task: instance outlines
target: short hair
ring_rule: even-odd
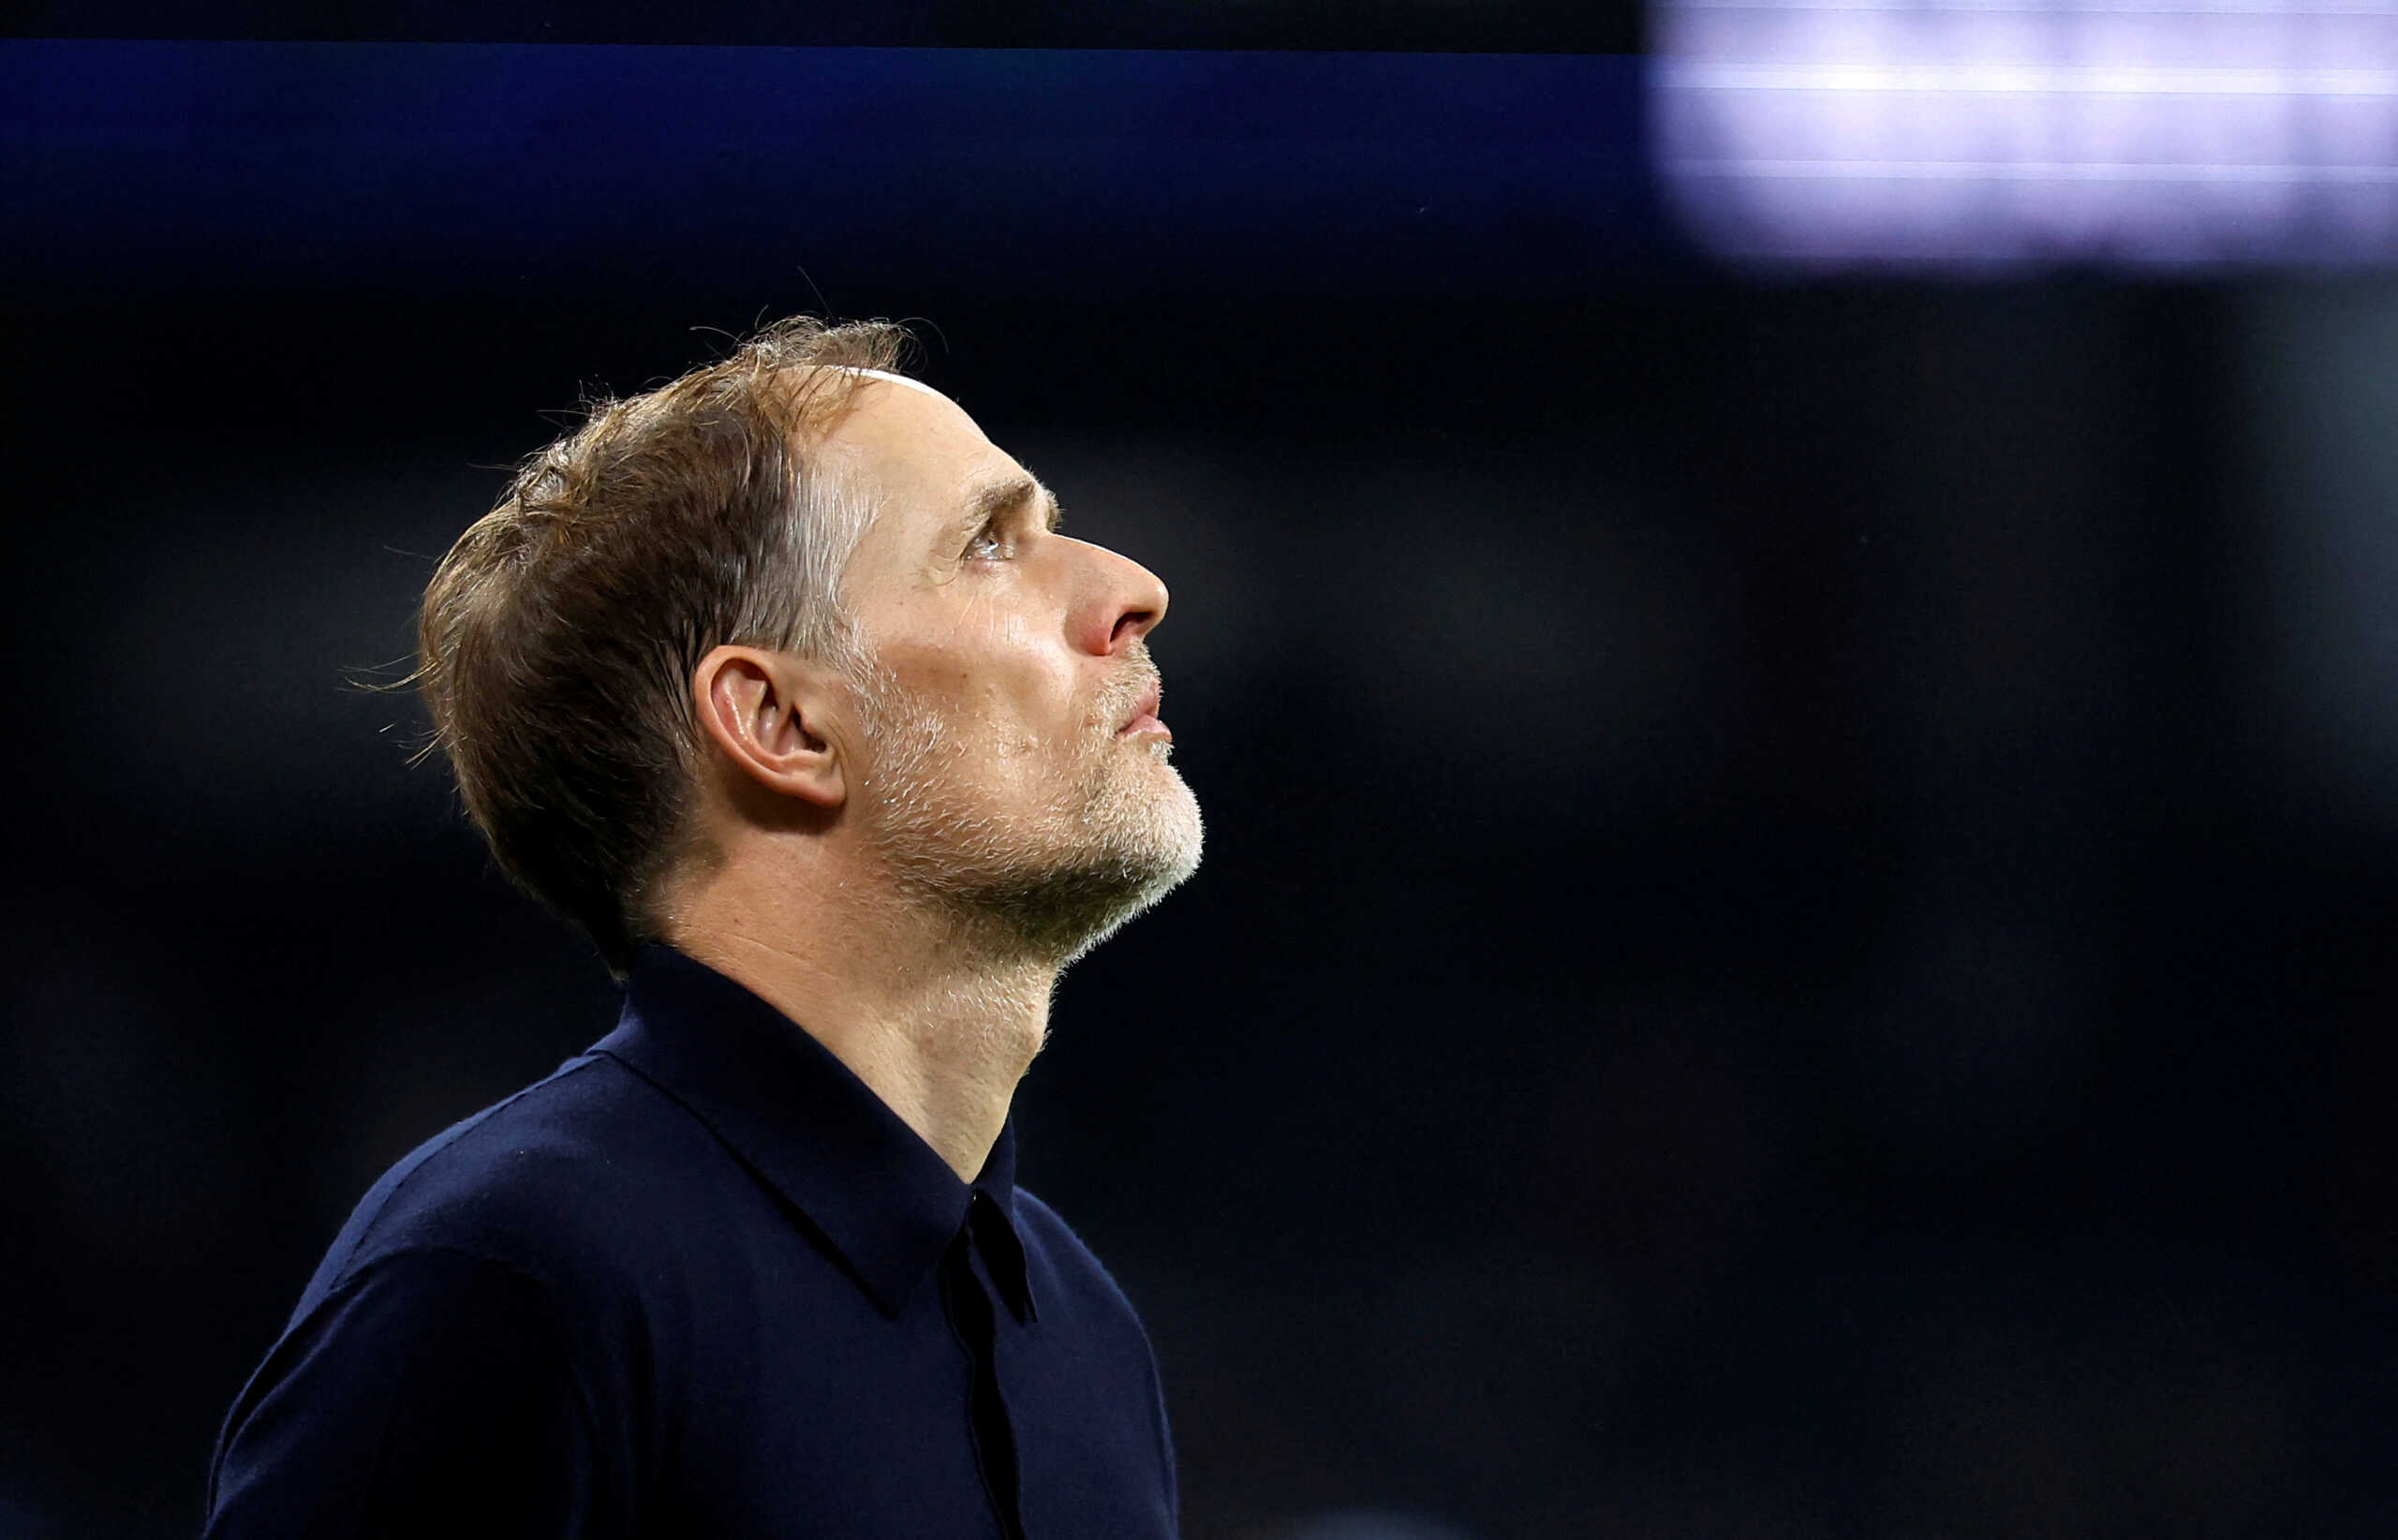
[[[658,889],[688,844],[700,752],[689,683],[700,660],[716,645],[739,643],[840,661],[856,645],[838,596],[841,573],[872,515],[872,492],[814,464],[812,443],[850,400],[862,369],[893,370],[909,337],[898,325],[879,321],[833,325],[804,316],[769,326],[723,358],[630,399],[592,401],[583,424],[524,461],[498,502],[459,538],[433,572],[420,612],[416,673],[434,727],[432,742],[451,764],[466,809],[513,882],[584,929],[619,978],[643,942],[659,939]]]

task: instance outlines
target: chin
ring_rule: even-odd
[[[1137,831],[1128,829],[1120,845],[1125,864],[1150,871],[1159,885],[1150,904],[1191,876],[1199,866],[1204,847],[1204,822],[1194,794],[1177,773],[1168,767],[1162,772],[1167,784],[1141,800],[1136,816],[1125,822],[1138,824]],[[1159,744],[1160,751],[1170,746]]]
[[[995,954],[1044,960],[1063,967],[1087,954],[1191,876],[1199,865],[1205,835],[1196,798],[1163,753],[1170,744],[1142,745],[1140,760],[1126,759],[1113,743],[1090,760],[1059,799],[1033,815],[978,803],[971,787],[908,764],[890,777],[896,790],[881,796],[880,842],[902,893],[951,914],[973,941]]]
[[[1110,796],[1090,808],[1073,849],[1014,874],[1014,880],[984,889],[977,898],[987,915],[1001,920],[1019,942],[1064,966],[1079,959],[1162,899],[1198,869],[1204,844],[1204,827],[1196,800],[1179,776],[1169,771],[1170,786],[1147,788],[1138,796]]]

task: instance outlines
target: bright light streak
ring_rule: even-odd
[[[2215,0],[2175,4],[2136,0],[1945,0],[1936,6],[1900,0],[1666,0],[1656,12],[1652,101],[1662,173],[1690,229],[1702,243],[1738,261],[1817,268],[1951,265],[1974,271],[2041,263],[2344,267],[2398,262],[2398,7],[2388,0]]]

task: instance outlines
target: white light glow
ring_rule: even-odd
[[[1655,13],[1654,136],[1668,191],[1700,243],[1737,260],[1806,267],[2082,264],[2357,266],[2398,261],[2398,7],[2388,0],[2306,0],[2303,4],[2035,0],[1666,0]]]

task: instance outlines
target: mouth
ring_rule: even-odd
[[[1162,705],[1162,682],[1152,675],[1142,694],[1133,704],[1131,718],[1114,734],[1120,739],[1140,736],[1157,736],[1171,741],[1172,734],[1159,716]]]

